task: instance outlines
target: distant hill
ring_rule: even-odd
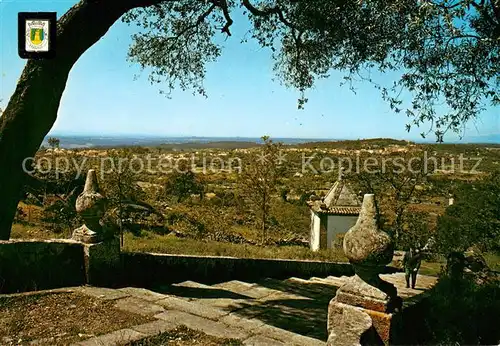
[[[468,137],[466,139],[467,142],[481,143],[488,144],[500,144],[500,134],[492,134],[488,135]]]
[[[250,148],[259,146],[262,142],[260,138],[242,137],[168,137],[142,136],[103,136],[63,135],[51,135],[45,139],[43,145],[47,147],[47,138],[52,136],[60,139],[60,146],[67,149],[78,148],[112,148],[137,146],[144,147],[155,147],[171,150],[216,149],[239,149]],[[421,144],[434,145],[437,143],[423,142],[417,141],[417,142],[387,138],[372,138],[352,140],[326,139],[291,138],[271,138],[276,142],[281,142],[285,144],[299,148],[338,148],[354,150],[361,149],[379,148],[394,145],[404,146],[410,144]],[[500,145],[500,134],[493,134],[484,136],[468,137],[462,141],[448,142],[444,144],[461,146],[468,145],[482,146],[480,145],[496,146]]]
[[[410,144],[415,144],[414,142],[403,140],[399,140],[388,138],[372,138],[368,139],[348,140],[327,141],[315,142],[304,143],[296,145],[297,147],[302,148],[320,148],[343,149],[350,149],[354,150],[358,149],[379,148],[386,147],[392,145],[397,145],[402,146]]]
[[[255,142],[239,141],[215,141],[213,142],[198,142],[176,143],[170,143],[158,145],[156,147],[168,150],[182,150],[205,149],[243,149],[257,147],[261,145],[261,144]]]
[[[136,146],[147,147],[159,147],[167,149],[177,149],[181,150],[190,149],[213,148],[230,149],[256,147],[262,142],[260,138],[242,137],[169,137],[147,136],[108,136],[60,135],[53,134],[46,137],[42,145],[48,146],[47,141],[48,137],[55,137],[60,139],[60,147],[69,149],[76,148],[111,148]],[[281,142],[291,145],[301,143],[319,141],[324,141],[324,139],[284,138],[271,138],[276,142]]]

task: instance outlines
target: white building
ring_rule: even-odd
[[[339,179],[332,187],[326,195],[323,200],[312,201],[308,202],[311,212],[310,247],[312,251],[317,251],[320,249],[329,249],[333,247],[338,234],[346,233],[356,222],[359,215],[361,205],[356,194],[354,194],[348,186],[345,180]]]

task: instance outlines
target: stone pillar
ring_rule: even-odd
[[[114,285],[119,278],[121,266],[120,253],[120,246],[119,239],[114,236],[109,236],[103,224],[103,217],[106,211],[106,199],[100,192],[95,170],[89,170],[87,176],[84,191],[78,197],[76,201],[76,210],[84,221],[84,225],[78,228],[73,231],[72,239],[83,243],[84,248],[84,252],[86,283],[97,286],[102,285],[107,286]]]
[[[397,289],[391,284],[380,279],[379,275],[383,272],[385,266],[391,262],[393,255],[393,244],[390,236],[378,228],[374,194],[366,194],[364,198],[359,217],[356,224],[346,233],[343,243],[344,252],[355,270],[355,275],[337,290],[336,296],[330,301],[328,312],[328,345],[343,345],[388,344],[393,341],[393,331],[396,320],[396,313],[401,309],[402,301],[397,295]]]

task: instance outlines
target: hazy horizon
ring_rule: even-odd
[[[93,133],[58,133],[54,132],[48,134],[45,138],[44,143],[48,137],[56,137],[62,139],[77,139],[81,138],[88,139],[115,139],[128,140],[140,139],[160,141],[163,140],[173,140],[177,139],[182,141],[189,140],[222,141],[232,141],[236,140],[245,141],[259,141],[262,136],[211,136],[175,135],[165,135],[132,133],[128,134],[106,133],[97,134]],[[374,139],[379,138],[409,141],[419,143],[435,143],[434,138],[417,138],[413,139],[403,138],[373,136],[375,137],[343,138],[304,137],[277,137],[271,136],[271,139],[280,140],[298,141],[302,142],[313,141],[339,141],[362,140]],[[500,144],[500,135],[486,135],[469,138],[465,138],[461,140],[448,140],[443,143],[458,144],[466,144],[470,143],[481,144]]]

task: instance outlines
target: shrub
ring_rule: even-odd
[[[478,285],[472,280],[465,278],[458,281],[444,275],[434,288],[427,292],[427,297],[414,305],[403,310],[402,332],[405,336],[404,344],[433,344],[448,345],[497,344],[500,340],[500,330],[497,325],[500,318],[500,285],[498,281],[482,285]]]
[[[170,175],[168,180],[165,186],[164,194],[168,197],[175,197],[178,202],[182,202],[192,194],[199,194],[202,199],[205,187],[202,181],[197,177],[195,173],[191,171],[186,172],[175,172]]]
[[[437,243],[439,251],[446,256],[453,252],[463,252],[472,246],[476,246],[482,251],[500,251],[500,172],[496,172],[489,177],[473,184],[463,185],[456,191],[456,202],[447,208],[446,213],[438,219],[437,236]]]

